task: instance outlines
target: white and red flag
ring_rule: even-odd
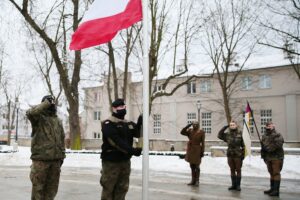
[[[118,32],[120,30],[127,28],[142,19],[142,7],[141,0],[95,0],[91,5],[89,9],[84,16],[81,23],[77,29],[72,36],[72,40],[70,46],[70,50],[78,50],[94,46],[101,44],[106,43],[112,40]]]
[[[252,115],[252,111],[250,106],[248,102],[247,101],[247,105],[245,110],[244,123],[242,135],[245,147],[245,157],[249,155],[251,156],[251,143],[250,132],[251,118],[253,117]]]

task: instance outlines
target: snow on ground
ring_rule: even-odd
[[[149,158],[149,167],[150,171],[164,173],[190,173],[189,168],[189,164],[177,156],[172,156],[150,155]],[[68,153],[64,162],[63,167],[75,167],[82,168],[86,167],[97,168],[101,168],[101,162],[99,154]],[[31,162],[30,157],[30,147],[19,147],[18,152],[12,153],[0,153],[0,166],[30,166]],[[205,156],[202,161],[201,166],[201,173],[206,174],[212,174],[229,175],[229,169],[226,157],[215,157]],[[269,177],[265,164],[259,156],[253,156],[244,160],[242,172],[244,176]],[[282,172],[282,178],[296,179],[300,179],[300,170],[299,166],[300,162],[300,155],[286,155]],[[132,163],[132,170],[142,170],[142,156],[140,157],[134,157],[131,159]]]

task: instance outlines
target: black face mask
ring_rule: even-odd
[[[55,114],[57,111],[56,105],[55,104],[51,104],[49,108],[48,109],[51,113]]]
[[[269,133],[273,132],[272,131],[272,129],[268,128],[266,128],[266,132]]]
[[[127,111],[126,109],[122,109],[120,110],[116,110],[115,114],[114,112],[113,115],[114,116],[120,119],[124,119],[125,115],[126,115]]]

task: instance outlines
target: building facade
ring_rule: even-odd
[[[265,131],[264,126],[267,121],[273,121],[278,131],[282,133],[287,144],[298,146],[300,142],[300,81],[291,66],[277,66],[246,70],[241,72],[230,91],[230,107],[233,119],[239,122],[241,129],[242,127],[244,111],[248,100],[253,110],[254,117],[258,130],[262,135]],[[224,110],[222,92],[216,75],[205,78],[196,78],[192,81],[178,89],[172,96],[165,97],[165,96],[155,99],[152,105],[149,128],[150,150],[169,150],[173,144],[176,150],[184,150],[187,139],[180,134],[181,129],[189,123],[193,121],[200,121],[201,128],[206,131],[206,139],[207,143],[215,144],[219,142],[217,135],[219,130],[227,123]],[[101,140],[102,136],[101,129],[101,121],[105,119],[111,115],[106,82],[102,86],[89,88],[85,88],[85,110],[82,116],[82,123],[84,138]],[[143,94],[142,82],[128,82],[128,88],[129,88],[126,101],[128,112],[126,118],[135,121],[142,111],[142,92]],[[251,133],[251,137],[253,141],[259,141],[254,124],[250,127]],[[164,81],[159,79],[153,89],[157,92],[161,91],[160,83]],[[184,76],[175,80],[171,83],[174,87]],[[122,77],[120,74],[120,81]]]

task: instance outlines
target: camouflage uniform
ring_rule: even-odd
[[[242,136],[242,132],[237,129],[229,129],[229,131],[225,133],[225,131],[228,127],[229,126],[225,126],[219,131],[218,136],[218,138],[224,141],[228,144],[227,153],[228,164],[230,167],[231,174],[232,186],[227,189],[232,190],[240,190],[241,174],[241,170],[243,162],[245,152],[244,148],[244,144]]]
[[[190,163],[191,173],[192,179],[190,183],[187,185],[194,185],[198,186],[199,184],[200,170],[201,159],[204,155],[205,145],[205,133],[203,130],[199,129],[199,124],[197,123],[198,128],[194,129],[187,128],[191,125],[189,125],[185,127],[181,130],[181,134],[187,136],[189,139],[189,143],[188,141],[187,148],[185,158],[186,161]]]
[[[112,115],[110,118],[102,122],[102,126],[103,140],[101,157],[102,161],[102,167],[101,174],[100,183],[103,188],[101,198],[101,200],[124,200],[129,187],[129,180],[131,168],[130,159],[132,155],[139,156],[141,153],[141,149],[137,149],[132,147],[133,143],[133,137],[140,137],[140,132],[141,125],[140,123],[136,124],[134,122],[130,122],[123,119],[120,119]]]
[[[279,196],[279,189],[281,180],[281,176],[280,172],[281,172],[283,166],[284,154],[283,146],[284,140],[281,134],[279,133],[274,129],[272,130],[267,130],[265,134],[262,137],[262,157],[264,160],[267,166],[268,171],[270,175],[270,190],[265,191],[265,194],[269,194],[272,196]],[[274,190],[276,195],[271,195]]]
[[[52,105],[47,101],[45,101],[40,104],[28,110],[26,114],[31,123],[32,127],[31,156],[32,161],[30,177],[32,184],[32,200],[53,200],[55,197],[58,189],[60,173],[60,169],[62,162],[65,157],[64,136],[65,138],[63,127],[61,122],[53,111],[49,111],[49,107]]]

